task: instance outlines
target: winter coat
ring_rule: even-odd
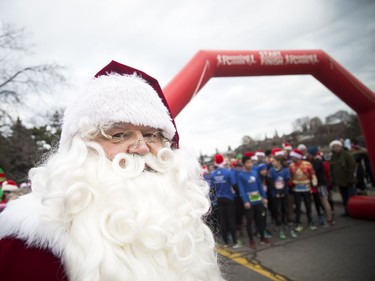
[[[355,160],[351,153],[345,150],[338,152],[333,152],[330,165],[330,173],[333,186],[334,185],[342,187],[347,187],[352,186],[357,182],[354,175],[355,171]]]

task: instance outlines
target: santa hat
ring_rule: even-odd
[[[73,136],[81,130],[81,121],[84,120],[90,124],[95,126],[99,126],[111,123],[123,122],[138,126],[147,126],[162,130],[164,136],[172,141],[171,148],[178,148],[178,143],[179,139],[175,124],[166,100],[156,79],[141,71],[119,63],[112,61],[95,75],[95,78],[90,81],[83,93],[74,103],[67,107],[64,116],[59,149],[69,149]]]
[[[297,149],[293,149],[291,153],[290,152],[290,157],[294,157],[300,159],[304,158],[303,157],[303,153],[299,150]]]
[[[283,149],[286,150],[292,150],[292,147],[290,143],[286,142],[285,141],[282,145]]]
[[[250,151],[245,151],[247,152],[244,152],[243,156],[245,156],[250,158],[255,155],[254,153]]]
[[[224,165],[225,164],[223,155],[220,154],[216,154],[214,157],[214,162],[216,166],[223,167]]]
[[[256,156],[261,156],[265,157],[265,151],[263,150],[257,150],[255,153]]]
[[[5,191],[11,191],[9,192],[17,190],[18,188],[17,184],[13,181],[11,180],[7,180],[2,183],[2,190]]]
[[[331,149],[334,145],[336,145],[342,146],[343,145],[341,141],[337,140],[335,140],[331,142],[329,146],[330,146]]]
[[[271,155],[278,156],[285,156],[285,153],[282,149],[278,148],[273,148],[271,152],[273,154]]]

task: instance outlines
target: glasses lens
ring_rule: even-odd
[[[141,132],[137,130],[129,130],[125,131],[109,130],[106,132],[101,129],[101,135],[106,139],[111,142],[115,143],[119,143],[119,142],[123,143],[131,148],[135,148],[138,147],[141,141],[145,141],[148,144],[156,145],[157,144],[163,144],[166,140],[160,131],[151,131]]]

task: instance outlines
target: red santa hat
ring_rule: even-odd
[[[216,154],[214,157],[214,161],[215,165],[220,166],[222,166],[224,163],[224,159],[223,155],[219,154]]]
[[[285,153],[282,149],[278,148],[273,148],[271,152],[273,154],[271,155],[278,156],[285,156]]]
[[[291,153],[290,152],[290,157],[294,157],[300,159],[304,158],[303,157],[303,153],[299,150],[297,149],[293,149]]]
[[[11,180],[5,180],[2,184],[2,190],[5,191],[14,191],[18,189],[18,187],[16,183],[17,182],[15,182]]]
[[[247,152],[244,152],[243,156],[249,157],[250,158],[254,156],[255,155],[254,152],[250,151],[245,151]]]
[[[286,150],[292,150],[292,147],[290,143],[286,142],[285,141],[282,145],[283,149]]]
[[[255,155],[257,156],[261,156],[265,157],[265,151],[263,150],[256,150]]]
[[[95,75],[95,78],[90,81],[83,93],[74,103],[67,107],[64,116],[59,149],[69,149],[73,136],[77,134],[81,129],[81,121],[84,120],[92,125],[97,126],[120,122],[129,123],[139,126],[147,126],[162,130],[164,136],[172,141],[171,148],[178,148],[178,143],[179,139],[175,124],[169,107],[157,80],[145,73],[134,68],[112,61]]]

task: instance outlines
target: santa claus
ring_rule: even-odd
[[[208,186],[202,178],[200,165],[194,157],[179,148],[176,127],[159,85],[156,80],[145,73],[113,61],[100,71],[74,103],[67,107],[64,115],[61,138],[58,149],[40,166],[31,170],[29,174],[32,184],[32,192],[11,202],[0,215],[0,271],[2,280],[70,280],[74,281],[113,280],[171,280],[222,280],[215,252],[213,235],[202,219],[209,209]]]

